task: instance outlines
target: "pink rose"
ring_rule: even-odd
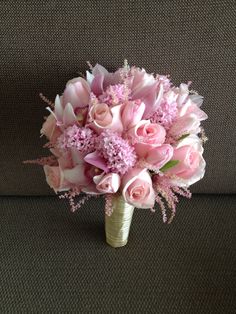
[[[111,124],[112,120],[112,114],[110,109],[107,104],[103,103],[99,103],[92,106],[90,113],[91,118],[95,121],[93,122],[100,127],[105,127]]]
[[[57,139],[61,134],[62,133],[60,129],[57,125],[57,122],[54,115],[52,114],[50,114],[47,118],[43,125],[41,130],[40,132],[48,138],[50,142],[55,143]]]
[[[118,190],[120,186],[121,181],[119,175],[115,173],[109,173],[107,174],[103,174],[94,178],[94,182],[98,184],[96,184],[96,189],[101,192],[104,193],[116,193]]]
[[[148,120],[141,120],[137,125],[128,131],[128,135],[134,144],[136,152],[139,157],[145,157],[145,155],[147,151],[163,144],[165,140],[166,132],[164,128],[159,124],[155,123],[152,123]]]
[[[156,168],[160,169],[162,167],[173,157],[173,148],[171,145],[167,144],[162,144],[164,145],[159,146],[147,151],[146,154],[145,158],[146,162],[155,167]]]
[[[89,125],[98,133],[100,133],[105,129],[111,129],[114,131],[118,132],[122,132],[123,128],[123,126],[121,120],[121,106],[123,105],[118,105],[111,108],[106,104],[104,103],[99,103],[92,106],[89,113],[89,120],[93,122]]]
[[[172,160],[179,160],[179,163],[165,172],[166,174],[170,174],[175,176],[178,178],[173,178],[173,182],[180,186],[189,186],[194,183],[201,179],[204,175],[205,169],[205,161],[202,156],[203,150],[201,145],[200,140],[196,135],[192,135],[181,141],[179,145],[174,150]]]
[[[127,130],[136,125],[141,120],[145,110],[145,104],[139,100],[135,100],[137,101],[129,101],[126,103],[125,104],[123,108],[121,117],[124,128],[125,129]]]
[[[62,101],[64,108],[69,102],[75,110],[77,108],[85,107],[89,104],[90,94],[90,88],[88,82],[84,79],[80,77],[79,78],[75,78],[69,81],[68,82],[64,91],[63,96],[63,103]]]
[[[122,194],[126,202],[138,208],[153,208],[155,201],[155,194],[152,185],[152,181],[147,169],[133,168],[124,175],[122,179]]]
[[[46,176],[46,180],[49,186],[53,189],[54,189],[55,193],[63,191],[67,191],[69,190],[71,186],[67,180],[66,181],[63,172],[60,167],[55,166],[51,166],[45,165],[44,167],[44,171]]]

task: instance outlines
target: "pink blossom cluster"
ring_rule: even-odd
[[[100,134],[98,138],[97,144],[97,148],[96,148],[98,155],[102,157],[106,161],[107,167],[109,172],[117,173],[122,175],[126,173],[130,168],[134,167],[136,160],[136,156],[134,147],[129,144],[128,140],[123,139],[119,134],[108,129]]]
[[[175,206],[178,200],[176,193],[189,197],[188,187],[199,180],[204,176],[205,164],[203,157],[203,143],[205,139],[202,135],[201,121],[207,119],[207,115],[201,108],[203,97],[189,90],[189,84],[182,83],[179,87],[174,87],[168,76],[148,74],[145,70],[135,67],[130,67],[126,64],[113,73],[108,72],[105,68],[98,64],[85,74],[87,79],[80,77],[68,81],[62,96],[57,95],[53,107],[48,107],[50,114],[42,126],[41,133],[47,137],[49,142],[48,146],[57,162],[53,164],[43,164],[47,182],[56,193],[65,191],[67,196],[71,198],[76,189],[76,195],[82,192],[92,195],[105,194],[107,202],[107,212],[110,212],[109,206],[112,195],[119,193],[123,195],[126,202],[138,208],[149,208],[155,211],[155,204],[159,204],[163,213],[163,220],[166,221],[165,204],[172,209],[172,217],[175,212]]]
[[[63,133],[58,137],[57,142],[56,144],[58,148],[62,150],[62,152],[71,148],[75,148],[77,151],[86,153],[93,152],[95,149],[96,141],[97,137],[95,132],[89,128],[81,127],[77,125],[72,125],[65,129]]]

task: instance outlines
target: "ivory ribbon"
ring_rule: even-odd
[[[129,232],[133,214],[134,208],[133,206],[125,202],[122,196],[117,196],[113,198],[113,211],[111,215],[112,216],[105,215],[105,225],[106,239],[107,243],[113,247],[121,247],[126,245],[128,241]]]

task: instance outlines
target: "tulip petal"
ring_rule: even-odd
[[[106,68],[101,65],[97,63],[93,68],[92,70],[92,74],[95,76],[100,75],[105,75],[109,73],[106,69]]]
[[[84,163],[84,158],[85,154],[81,152],[80,152],[75,148],[70,148],[71,156],[73,164],[76,165],[83,163]]]
[[[54,112],[57,118],[57,120],[62,121],[63,115],[63,108],[61,102],[60,97],[58,94],[55,99],[55,103]]]
[[[87,194],[94,195],[100,195],[105,193],[98,191],[93,183],[92,183],[90,184],[89,184],[81,188],[81,191]]]
[[[101,157],[99,156],[97,152],[93,152],[93,153],[88,154],[84,157],[84,161],[85,161],[90,164],[106,172],[108,171],[108,170],[105,160]]]
[[[172,126],[169,131],[169,134],[174,137],[177,138],[183,135],[184,134],[192,133],[195,134],[199,133],[200,129],[200,121],[195,114],[189,114],[179,118]]]
[[[199,95],[190,95],[189,98],[199,107],[202,105],[204,98],[203,96]]]
[[[94,75],[92,74],[88,71],[86,71],[86,79],[89,85],[91,86],[92,82],[94,78]]]
[[[65,179],[70,182],[78,186],[83,185],[81,186],[88,185],[90,181],[85,175],[84,166],[84,164],[81,164],[71,169],[65,169],[63,170],[64,176]]]
[[[76,123],[77,123],[77,119],[74,113],[74,110],[71,104],[69,103],[67,103],[67,104],[64,111],[63,116],[63,124],[66,126],[72,125]]]
[[[93,80],[91,85],[91,89],[93,93],[97,96],[101,95],[103,92],[103,88],[104,76],[102,75],[96,75]]]
[[[146,106],[145,111],[143,117],[146,118],[150,117],[157,109],[160,105],[161,101],[163,97],[164,89],[163,84],[160,84],[159,93],[158,91],[158,95],[156,98],[157,92],[155,84],[150,91],[150,92],[143,100]]]
[[[88,105],[89,101],[90,87],[86,80],[82,78],[75,78],[71,80],[67,83],[67,84],[63,94],[63,103],[65,107],[67,103],[71,103],[71,104],[74,109],[80,107],[84,107]]]
[[[189,92],[188,85],[183,83],[181,83],[179,89],[179,95],[177,99],[177,103],[178,107],[181,107],[187,98],[189,94]]]
[[[89,84],[85,79],[81,77],[76,77],[78,78],[74,78],[68,81],[66,85],[67,86],[71,84],[75,84],[79,82],[89,94],[90,90],[90,88]]]
[[[102,173],[93,177],[93,182],[97,185],[101,180],[104,176],[105,174],[105,172],[102,172]]]

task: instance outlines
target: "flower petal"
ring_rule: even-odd
[[[60,97],[58,94],[55,99],[55,104],[54,111],[55,115],[57,118],[57,120],[62,121],[63,115],[63,108],[61,102]]]
[[[74,124],[77,123],[77,119],[74,113],[74,110],[71,104],[69,103],[67,103],[67,104],[64,111],[63,116],[63,123],[65,126],[69,126]]]
[[[88,185],[90,181],[89,178],[86,177],[85,174],[84,164],[80,164],[75,167],[71,169],[65,169],[63,170],[64,176],[65,179],[70,182],[78,186],[83,186]]]
[[[105,160],[101,157],[99,156],[97,152],[93,152],[93,153],[88,154],[84,157],[84,161],[85,161],[90,164],[106,172],[108,171],[108,170]]]

